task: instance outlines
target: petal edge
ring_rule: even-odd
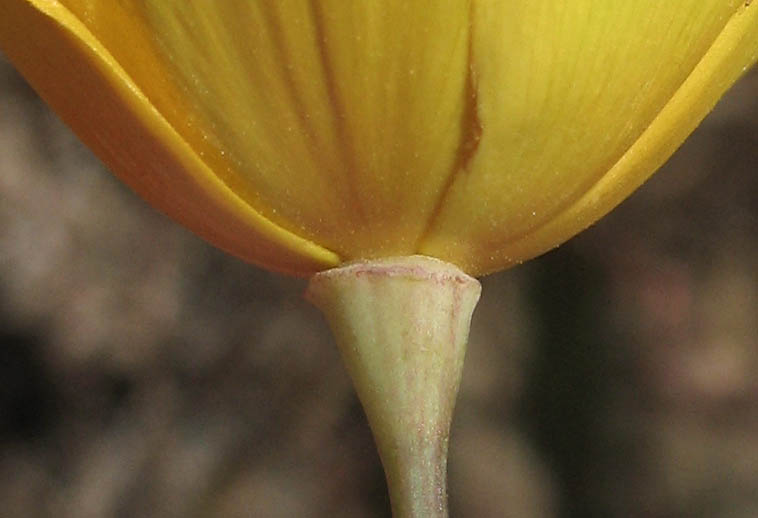
[[[242,259],[272,270],[303,276],[339,264],[340,258],[331,251],[279,227],[250,207],[222,183],[152,105],[116,62],[80,21],[58,2],[38,0],[6,0],[0,6],[0,48],[44,99],[113,172],[151,204],[213,244]]]

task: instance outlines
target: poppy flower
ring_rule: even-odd
[[[263,267],[304,276],[351,260],[422,254],[451,262],[474,276],[506,268],[556,246],[604,215],[657,169],[709,111],[721,95],[758,56],[758,8],[743,0],[538,1],[390,0],[381,2],[228,0],[223,2],[63,0],[4,0],[0,5],[0,47],[45,99],[112,170],[152,204],[223,249]]]

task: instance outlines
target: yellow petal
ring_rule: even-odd
[[[123,15],[108,2],[65,0],[65,4],[89,27],[182,137],[200,154],[222,181],[254,209],[277,224],[337,252],[343,258],[372,257],[413,253],[455,164],[461,137],[468,51],[468,2],[460,0],[386,1],[382,2],[226,0],[222,2],[188,2],[181,0],[122,2]],[[135,20],[149,35],[139,54],[150,54],[151,65],[135,56],[129,24]],[[163,81],[154,81],[157,69]]]
[[[121,65],[74,13],[58,2],[42,0],[8,0],[0,3],[0,47],[44,98],[113,171],[151,203],[218,246],[247,260],[274,270],[304,274],[339,264],[339,257],[332,252],[276,225],[256,211],[220,180],[203,159],[202,153],[188,144],[165,117],[172,109],[160,113]],[[151,84],[164,100],[163,109],[170,103],[175,90],[151,57],[153,43],[123,2],[107,2],[113,17],[101,26],[104,31],[113,30],[112,37],[128,35],[120,45],[131,48],[132,55],[122,63],[137,65],[141,72],[151,76]],[[176,105],[172,107],[177,114],[183,107]]]
[[[477,2],[473,24],[473,61],[481,134],[480,144],[469,168],[458,173],[419,251],[455,263],[468,272],[486,273],[527,259],[561,243],[605,214],[655,171],[709,111],[721,95],[758,56],[758,6],[739,1],[709,0],[686,0],[663,2],[656,0],[577,0],[570,2],[535,0],[527,2]]]

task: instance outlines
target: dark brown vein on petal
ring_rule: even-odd
[[[496,245],[498,252],[510,247],[517,243],[527,239],[529,235],[539,231],[567,213],[601,182],[608,172],[613,169],[627,156],[629,152],[654,123],[660,114],[688,81],[693,72],[708,55],[733,16],[740,14],[741,10],[737,8],[733,14],[726,20],[699,60],[697,60],[688,73],[684,75],[678,86],[672,90],[671,94],[644,128],[640,130],[636,139],[623,151],[616,157],[608,161],[610,164],[588,182],[584,189],[579,189],[575,196],[568,199],[549,214],[541,221],[531,228],[510,236]],[[434,229],[434,219],[431,219],[427,228],[422,237],[417,243],[416,250],[423,255],[424,242]],[[441,198],[435,216],[440,213],[450,189],[446,189]],[[587,223],[584,228],[590,226],[594,221]],[[491,269],[481,274],[491,273]],[[452,187],[452,180],[447,184]],[[461,173],[465,171],[457,171]],[[553,247],[557,247],[560,243]]]
[[[425,227],[416,242],[415,250],[419,251],[422,245],[432,230],[437,219],[440,214],[456,180],[459,176],[468,172],[471,163],[478,150],[482,135],[483,129],[478,111],[478,94],[475,67],[473,57],[473,0],[471,1],[469,8],[468,44],[467,59],[467,73],[463,93],[463,108],[460,129],[460,141],[456,159],[441,190],[439,198],[429,216]]]
[[[346,111],[339,94],[339,90],[326,42],[327,37],[322,4],[317,0],[310,0],[311,15],[313,19],[316,36],[316,43],[323,72],[328,98],[333,108],[333,115],[339,149],[345,169],[345,179],[350,197],[349,204],[353,206],[358,217],[360,226],[365,227],[368,222],[366,214],[361,202],[354,175],[358,170],[357,161],[346,122]]]

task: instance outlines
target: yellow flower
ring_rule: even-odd
[[[0,47],[61,116],[115,173],[154,205],[225,250],[266,268],[304,275],[354,259],[419,253],[453,262],[473,276],[501,269],[558,245],[609,211],[661,165],[744,70],[758,59],[758,5],[742,0],[382,0],[224,0],[191,2],[184,0],[0,0]]]

